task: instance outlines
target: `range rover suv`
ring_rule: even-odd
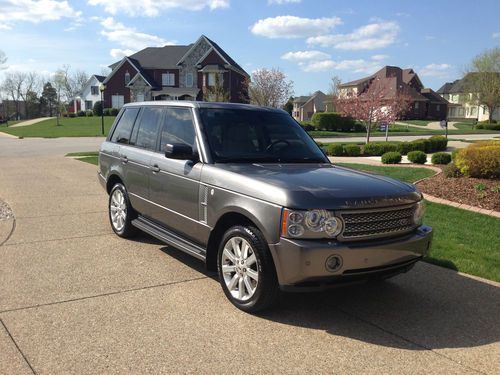
[[[244,311],[253,312],[270,306],[280,291],[317,288],[372,278],[386,278],[408,270],[427,253],[431,243],[432,229],[422,224],[423,208],[422,196],[413,185],[385,177],[360,172],[333,165],[308,134],[285,111],[240,104],[159,101],[126,104],[122,109],[100,150],[98,179],[109,194],[109,216],[112,229],[119,237],[132,237],[139,229],[205,262],[209,270],[217,270],[223,291],[233,304]]]

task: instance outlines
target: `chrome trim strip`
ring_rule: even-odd
[[[200,221],[187,216],[173,210],[167,208],[154,202],[140,196],[134,193],[129,192],[128,194],[140,199],[146,202],[154,205],[165,210],[175,214],[189,220],[206,227],[212,229],[209,225]]]

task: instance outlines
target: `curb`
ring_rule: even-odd
[[[423,193],[424,199],[434,203],[442,204],[465,210],[476,213],[478,213],[497,218],[500,218],[500,212],[493,210],[484,209],[477,207],[469,205],[451,201],[441,198],[436,197],[425,193]]]

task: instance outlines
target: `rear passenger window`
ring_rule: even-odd
[[[163,123],[161,136],[160,149],[161,151],[165,151],[166,144],[181,143],[189,145],[196,151],[195,131],[190,110],[185,108],[168,108]]]
[[[142,112],[139,122],[134,128],[130,144],[134,144],[138,147],[153,150],[156,148],[158,126],[162,115],[163,109],[159,107],[145,107]]]
[[[132,129],[139,110],[138,108],[127,108],[121,117],[112,136],[111,141],[119,143],[129,144]]]

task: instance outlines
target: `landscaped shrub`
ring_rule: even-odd
[[[483,126],[485,130],[493,130],[497,131],[500,130],[500,124],[484,124]]]
[[[88,117],[92,117],[93,115],[93,111],[90,111],[90,110],[86,112],[86,116]]]
[[[103,115],[106,116],[110,116],[110,110],[109,108],[105,108],[103,111]]]
[[[110,111],[110,115],[113,116],[117,116],[119,112],[119,110],[115,108],[111,108]]]
[[[460,169],[461,173],[467,176],[473,177],[492,178],[500,178],[500,141],[486,141],[484,142],[479,142],[471,145],[466,148],[462,149],[457,153],[455,161],[456,166]]]
[[[481,121],[480,124],[490,124],[489,120],[483,120],[485,121]],[[495,124],[496,124],[499,122],[497,121],[493,119],[492,118],[492,122],[490,123]]]
[[[445,165],[445,166],[443,169],[443,173],[445,177],[449,178],[460,177],[461,175],[461,173],[457,166],[452,162],[448,163],[450,164]]]
[[[431,152],[441,151],[445,151],[447,149],[447,145],[448,141],[446,137],[442,136],[433,136],[428,139],[431,143]]]
[[[484,124],[480,123],[476,125],[475,128],[478,129],[484,129]]]
[[[76,114],[74,113],[70,113],[69,112],[68,117],[73,118],[77,117],[76,116]]]
[[[421,164],[425,164],[426,160],[427,161],[427,154],[421,151],[410,151],[407,156],[409,161],[413,162],[411,163]]]
[[[397,151],[398,147],[398,143],[384,142],[370,142],[364,146],[364,153],[365,155],[374,156],[380,156],[384,154],[384,153]]]
[[[327,155],[332,156],[342,156],[344,151],[342,144],[338,143],[330,143],[332,144],[328,144],[326,149]]]
[[[451,162],[451,156],[449,153],[443,152],[438,152],[434,154],[433,154],[431,158],[432,165],[433,164],[438,164],[445,165]]]
[[[424,141],[419,139],[420,140],[416,140],[409,142],[409,151],[420,151],[425,152],[426,146]]]
[[[98,101],[94,104],[93,109],[93,114],[96,116],[101,116],[103,113],[103,105],[102,101]]]
[[[315,127],[309,122],[303,121],[299,122],[299,123],[304,130],[308,131],[315,130]]]
[[[383,164],[396,164],[401,162],[402,157],[400,153],[395,151],[391,151],[393,152],[387,152],[382,155],[381,160]]]
[[[403,155],[405,155],[411,150],[411,146],[409,142],[408,142],[403,141],[398,144],[397,143],[397,147],[396,151],[400,152]]]
[[[344,151],[346,155],[351,156],[359,156],[361,153],[361,147],[356,144],[348,144],[344,146]]]
[[[355,123],[353,128],[354,132],[364,132],[366,131],[366,127],[363,124],[359,123]]]
[[[354,126],[355,122],[352,118],[344,117],[337,113],[331,112],[317,112],[312,116],[311,121],[314,126],[317,130],[321,130],[336,131],[346,132],[351,131]]]
[[[455,161],[457,155],[460,150],[461,149],[456,149],[452,151],[451,156],[452,161]]]

